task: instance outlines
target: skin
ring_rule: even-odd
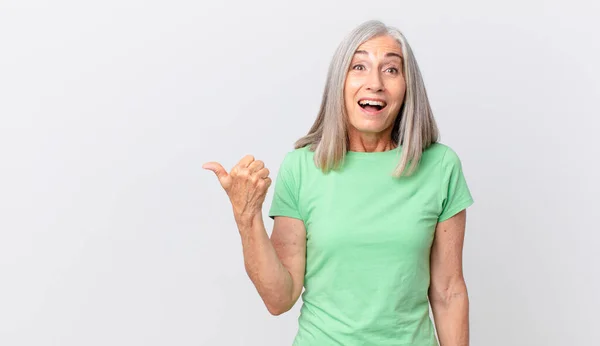
[[[463,274],[462,263],[462,254],[466,222],[466,209],[450,218],[437,224],[434,239],[431,250],[430,267],[430,273],[431,277],[429,293],[429,298],[439,339],[441,346],[469,346],[469,302],[467,289]]]
[[[262,161],[256,159],[251,155],[247,155],[238,162],[229,173],[217,162],[204,163],[203,168],[214,172],[230,200],[234,216],[241,238],[246,272],[255,286],[269,312],[274,315],[279,315],[291,309],[301,294],[304,283],[306,245],[306,230],[303,220],[286,217],[276,217],[270,239],[267,233],[262,216],[262,205],[268,189],[271,184],[271,180],[268,176],[269,172]]]
[[[391,139],[393,126],[402,104],[406,90],[406,85],[402,72],[402,48],[394,38],[387,36],[382,36],[371,39],[359,46],[351,62],[344,86],[344,100],[349,122],[348,129],[350,151],[372,152],[389,150],[396,146]],[[362,98],[374,98],[384,100],[387,104],[383,110],[376,116],[367,115],[357,102]]]
[[[214,172],[230,200],[242,243],[246,271],[271,314],[279,315],[291,309],[299,298],[304,284],[306,249],[306,229],[302,220],[281,216],[275,217],[273,230],[270,239],[266,231],[262,214],[262,205],[271,182],[268,171],[263,162],[248,154],[228,172],[217,162],[206,163],[202,167]],[[348,119],[349,150],[367,152],[387,151],[396,147],[391,138],[393,125],[404,98],[406,86],[402,71],[402,50],[397,41],[388,35],[371,39],[359,47],[351,62],[344,88],[345,107]],[[466,211],[462,211],[451,218],[437,224],[431,251],[431,281],[429,296],[441,346],[466,346],[469,342],[468,313],[468,297],[462,269],[462,255],[466,218]],[[387,105],[375,116],[366,114],[357,103],[363,97],[382,99]]]

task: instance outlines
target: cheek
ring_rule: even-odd
[[[357,77],[352,77],[354,78],[350,78],[347,80],[347,84],[350,88],[357,89],[358,89],[362,83],[362,79]]]
[[[389,89],[390,93],[395,100],[398,105],[401,105],[404,99],[406,91],[406,86],[403,80],[401,83],[395,85]]]
[[[345,84],[344,89],[344,97],[346,105],[349,106],[353,104],[354,103],[354,99],[359,88],[357,86],[356,82],[351,81],[347,81]]]
[[[362,84],[360,79],[356,77],[352,76],[348,76],[345,82],[345,90],[347,94],[351,95],[356,93]]]

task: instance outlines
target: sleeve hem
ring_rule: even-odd
[[[473,205],[474,201],[472,198],[469,198],[460,203],[454,208],[448,210],[444,213],[438,217],[438,222],[441,222],[446,220],[457,214],[463,210]]]
[[[273,210],[269,212],[268,217],[274,220],[275,215],[276,216],[282,216],[289,217],[301,220],[303,221],[303,219],[299,213],[289,209],[276,209],[278,210]]]

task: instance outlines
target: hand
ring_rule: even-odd
[[[209,162],[204,164],[202,168],[213,171],[216,175],[221,185],[226,192],[229,198],[233,208],[234,215],[237,221],[247,218],[252,218],[258,215],[262,215],[262,206],[268,189],[272,182],[268,176],[269,171],[261,160],[255,160],[252,155],[247,155],[239,161],[237,165],[233,167],[229,174],[222,166],[222,165],[216,162]]]

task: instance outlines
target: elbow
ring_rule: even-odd
[[[273,316],[279,316],[286,312],[286,311],[282,309],[278,309],[268,308],[269,313]]]
[[[449,307],[452,303],[458,300],[463,300],[468,299],[468,293],[467,288],[463,280],[462,282],[458,282],[453,285],[440,289],[435,289],[435,287],[431,287],[429,293],[429,299],[432,306],[440,307],[445,308]]]
[[[289,292],[285,294],[278,294],[263,298],[263,300],[267,309],[271,315],[276,316],[282,315],[292,309],[296,302],[299,297],[291,292]]]
[[[291,309],[291,307],[289,307],[282,305],[277,305],[267,304],[266,306],[269,313],[274,316],[278,316],[283,314]]]
[[[281,297],[282,298],[270,301],[265,301],[265,305],[270,314],[274,316],[278,316],[283,314],[290,310],[295,305],[295,300],[291,299],[288,299]]]

